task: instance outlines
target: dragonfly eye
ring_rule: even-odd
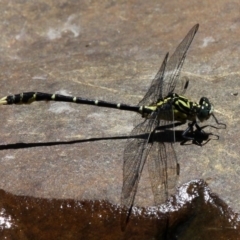
[[[209,100],[207,99],[209,98],[203,97],[202,97],[199,102],[200,107],[199,111],[197,115],[198,119],[202,122],[210,118],[211,115],[213,111],[213,107]]]

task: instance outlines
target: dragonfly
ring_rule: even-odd
[[[212,116],[215,120],[217,124],[226,129],[226,125],[218,121],[214,114],[214,108],[208,98],[202,97],[198,103],[191,100],[183,96],[188,86],[189,81],[187,79],[184,84],[179,80],[182,67],[188,50],[199,27],[199,24],[195,24],[178,46],[170,58],[168,52],[166,55],[160,67],[147,92],[141,101],[136,105],[131,105],[119,103],[115,103],[98,100],[94,100],[78,97],[38,92],[27,92],[6,96],[0,99],[0,105],[21,104],[30,104],[36,101],[57,101],[91,105],[135,112],[142,115],[143,121],[137,121],[130,135],[131,136],[144,135],[144,137],[137,138],[129,138],[124,151],[123,164],[123,183],[121,197],[121,202],[124,209],[121,219],[121,226],[124,231],[131,213],[142,172],[146,162],[148,163],[148,168],[155,204],[158,205],[166,201],[171,191],[175,188],[180,169],[173,146],[175,139],[175,134],[174,129],[170,135],[170,141],[162,138],[167,125],[173,127],[184,124],[188,122],[188,126],[182,135],[184,142],[191,140],[199,146],[203,140],[208,140],[208,137],[213,134],[204,132],[203,128],[208,126],[218,128],[211,125],[200,127],[198,122],[203,122],[207,120]]]

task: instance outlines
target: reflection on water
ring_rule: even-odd
[[[156,207],[140,208],[134,207],[129,223],[125,232],[121,232],[120,223],[120,216],[121,210],[120,206],[111,204],[105,201],[86,201],[64,200],[54,199],[50,200],[23,196],[15,196],[0,189],[0,233],[1,239],[108,239],[209,239],[240,239],[239,215],[233,212],[224,202],[211,192],[207,185],[202,180],[196,180],[188,183],[179,188],[177,195],[171,198],[166,204]]]

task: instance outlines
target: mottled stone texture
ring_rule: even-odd
[[[27,91],[37,91],[66,94],[132,104],[137,104],[148,88],[152,78],[156,74],[166,52],[172,53],[191,27],[196,23],[200,23],[200,28],[190,48],[181,74],[190,78],[190,85],[186,95],[197,101],[202,96],[208,97],[214,104],[219,121],[227,123],[227,130],[208,130],[221,136],[219,141],[211,141],[203,147],[175,145],[181,169],[179,185],[192,179],[201,178],[208,182],[209,186],[236,211],[240,211],[239,193],[240,172],[239,145],[240,132],[239,123],[239,95],[232,95],[239,92],[240,18],[240,6],[238,1],[124,1],[23,1],[4,1],[0,2],[0,63],[0,86],[1,96]],[[47,198],[104,199],[114,203],[120,203],[122,180],[123,151],[126,140],[105,140],[80,142],[75,144],[48,145],[17,149],[9,149],[7,144],[53,142],[120,136],[129,134],[136,114],[108,109],[63,103],[47,103],[41,102],[25,106],[0,106],[1,135],[0,168],[0,188],[15,194]],[[136,200],[136,204],[143,206],[154,204],[147,172],[144,170]],[[213,118],[210,123],[214,124]]]

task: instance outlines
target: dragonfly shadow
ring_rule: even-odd
[[[19,143],[8,144],[0,145],[0,150],[19,149],[38,147],[52,146],[63,145],[70,145],[80,143],[91,142],[111,140],[118,140],[135,138],[142,139],[148,139],[149,137],[149,133],[146,134],[117,136],[108,137],[90,138],[84,139],[65,141],[40,142],[24,143],[23,142]],[[174,127],[173,123],[168,125],[159,127],[153,132],[151,137],[150,140],[160,142],[169,142],[173,143],[176,142],[180,142],[181,144],[187,142],[193,142],[189,140],[186,140],[183,136],[184,131],[180,130],[167,129]],[[200,132],[196,130],[191,133],[187,136],[197,139],[201,142],[206,141],[208,140],[209,134],[204,132]],[[188,143],[188,145],[193,144],[195,143]]]

